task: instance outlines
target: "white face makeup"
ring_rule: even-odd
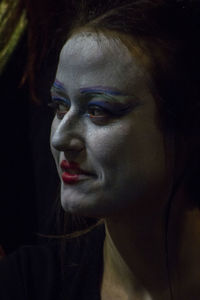
[[[58,111],[52,124],[51,137],[51,147],[61,181],[61,202],[64,210],[72,213],[91,216],[107,216],[128,211],[133,208],[136,203],[143,205],[155,198],[159,198],[165,184],[166,176],[165,155],[163,135],[158,126],[156,105],[148,87],[148,77],[138,58],[129,52],[122,42],[116,39],[108,38],[102,34],[98,37],[92,33],[81,33],[75,35],[68,40],[62,49],[58,66],[55,83],[52,92],[53,101],[57,101]],[[84,170],[84,174],[79,175],[79,179],[71,184],[63,181],[62,176],[63,171],[60,165],[64,159],[69,163],[77,163],[80,169]],[[73,169],[68,172],[74,173]]]

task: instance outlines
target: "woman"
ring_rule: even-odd
[[[199,78],[198,73],[200,64],[198,36],[199,30],[199,4],[195,1],[115,1],[110,4],[102,5],[91,11],[85,6],[78,12],[61,52],[54,83],[51,90],[52,98],[51,106],[56,110],[51,132],[51,148],[61,181],[61,204],[66,214],[102,219],[105,227],[105,237],[101,226],[97,226],[88,234],[81,236],[80,243],[69,241],[66,248],[67,258],[63,263],[65,269],[63,279],[59,287],[60,273],[54,250],[36,248],[37,255],[29,249],[21,250],[20,258],[23,263],[18,262],[17,269],[21,268],[23,274],[16,290],[22,293],[21,299],[28,295],[30,299],[40,299],[56,299],[60,296],[57,290],[65,289],[61,297],[68,299],[133,299],[146,300],[199,299],[200,260],[199,256],[200,244],[199,231],[200,216],[198,207],[199,149]],[[16,253],[2,265],[4,270],[16,262]],[[74,250],[78,248],[79,266],[73,265],[77,258]],[[40,281],[34,277],[41,268]],[[44,267],[39,266],[45,261]]]

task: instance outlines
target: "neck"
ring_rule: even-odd
[[[168,237],[168,251],[166,248],[166,225],[165,227],[166,211],[164,207],[159,210],[150,211],[147,209],[136,210],[138,214],[134,214],[112,218],[105,219],[106,235],[104,246],[104,271],[102,285],[102,299],[133,299],[144,300],[149,299],[153,300],[192,299],[190,293],[191,287],[195,281],[197,286],[199,285],[200,271],[200,257],[199,259],[200,244],[198,236],[200,225],[200,214],[194,209],[189,209],[183,200],[181,194],[174,202],[171,210]],[[185,274],[189,274],[191,283],[190,285],[187,284],[188,276]],[[169,264],[167,267],[167,250],[169,257]],[[172,298],[170,288],[176,297]],[[180,279],[180,269],[182,274]],[[186,299],[184,294],[187,294]],[[195,300],[200,298],[194,298]]]
[[[144,209],[139,213],[137,212],[137,216],[125,216],[118,219],[112,218],[105,220],[106,228],[106,237],[104,247],[104,278],[107,283],[110,282],[113,286],[121,288],[126,291],[130,299],[132,299],[129,295],[137,295],[139,299],[159,299],[168,300],[169,293],[168,276],[166,265],[165,232],[165,221],[164,211],[154,214],[150,214],[148,210],[144,214]],[[163,297],[158,298],[158,295]]]
[[[200,270],[200,212],[199,208],[194,205],[191,205],[189,201],[184,197],[183,189],[178,192],[176,200],[172,206],[170,219],[169,226],[169,241],[168,245],[170,268],[170,275],[171,279],[174,298],[172,299],[180,299],[184,300],[191,299],[196,300],[200,299],[200,290],[199,286]]]

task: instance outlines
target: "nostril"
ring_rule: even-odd
[[[60,151],[80,152],[81,151],[84,149],[84,143],[81,138],[76,137],[72,137],[64,135],[63,136],[59,135],[60,136],[54,136],[54,137],[51,141],[51,146],[57,150]]]

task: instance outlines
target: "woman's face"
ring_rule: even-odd
[[[105,37],[102,33],[98,36],[94,33],[85,32],[74,35],[66,43],[62,49],[56,75],[56,79],[52,89],[52,99],[58,109],[52,124],[51,137],[51,147],[61,181],[61,203],[65,211],[82,215],[102,217],[130,212],[137,205],[149,207],[162,202],[162,198],[167,184],[167,174],[165,160],[164,138],[158,124],[158,114],[155,100],[150,91],[150,77],[137,56],[131,53],[119,39]]]

